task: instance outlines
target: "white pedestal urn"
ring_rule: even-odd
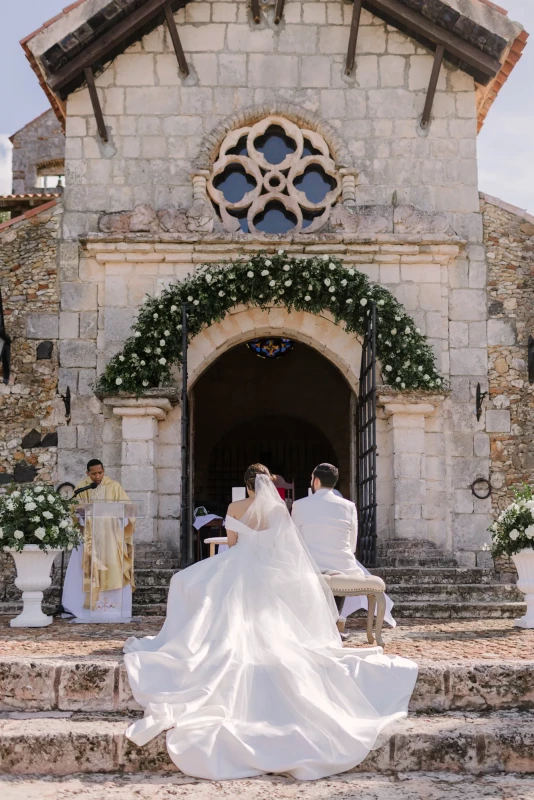
[[[41,607],[43,596],[43,591],[51,585],[51,578],[50,573],[55,556],[60,553],[61,549],[51,549],[43,550],[36,544],[24,545],[21,551],[6,546],[5,551],[11,553],[14,559],[17,571],[15,584],[22,592],[23,610],[19,615],[10,621],[10,627],[45,627],[52,623],[53,617],[44,614]]]
[[[518,579],[517,586],[526,596],[525,600],[527,605],[526,614],[521,618],[514,620],[514,625],[521,628],[534,629],[534,549],[526,548],[512,555],[518,574]]]

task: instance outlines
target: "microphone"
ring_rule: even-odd
[[[94,482],[87,486],[81,487],[75,490],[73,494],[73,497],[75,497],[81,493],[97,488],[98,484]]]

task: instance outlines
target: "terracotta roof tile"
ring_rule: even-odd
[[[508,15],[508,11],[490,0],[480,0],[482,3],[504,15]]]
[[[39,206],[24,213],[24,214],[0,224],[0,232],[13,225],[28,219],[56,206],[57,202],[57,199],[53,199],[53,200],[43,205]]]
[[[19,200],[41,198],[57,198],[62,196],[62,193],[25,193],[23,194],[18,194],[0,195],[0,200],[11,200],[9,199]]]
[[[522,30],[518,35],[509,50],[504,63],[496,77],[480,92],[478,106],[478,132],[482,128],[488,113],[500,90],[510,75],[515,66],[521,57],[529,36],[528,32]],[[481,2],[486,2],[487,5],[491,5],[491,3],[481,0]]]

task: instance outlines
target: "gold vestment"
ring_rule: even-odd
[[[99,592],[121,589],[129,583],[135,591],[133,567],[133,543],[134,521],[130,518],[124,529],[124,538],[119,520],[111,518],[103,518],[99,520],[100,531],[98,556],[92,558],[93,542],[93,521],[86,517],[84,531],[83,573],[84,577],[83,590],[86,594],[85,608],[94,607],[99,598]],[[127,494],[118,482],[104,476],[100,485],[95,489],[84,492],[76,498],[78,504],[102,501],[125,502],[130,500]],[[92,481],[87,477],[76,488],[90,485]]]

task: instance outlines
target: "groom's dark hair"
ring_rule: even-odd
[[[327,463],[320,463],[313,471],[313,477],[318,479],[323,487],[332,489],[336,486],[339,476],[339,470],[334,465]]]

